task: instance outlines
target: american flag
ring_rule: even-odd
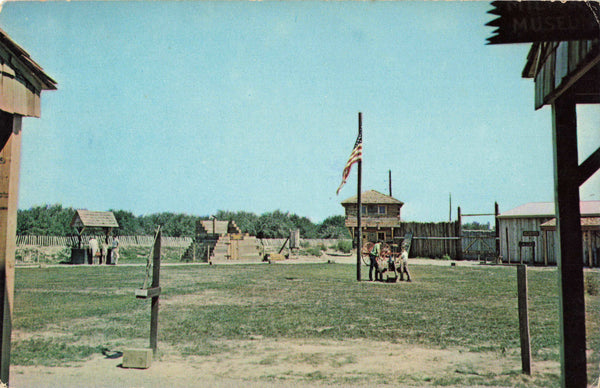
[[[356,140],[354,147],[346,164],[343,171],[342,177],[342,181],[336,192],[336,195],[339,195],[340,190],[346,182],[351,170],[352,165],[362,159],[362,132],[360,132]]]

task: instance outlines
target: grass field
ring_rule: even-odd
[[[328,384],[401,383],[411,385],[475,385],[548,387],[559,386],[559,339],[557,279],[556,269],[529,269],[530,329],[534,371],[531,377],[521,375],[516,284],[516,269],[512,267],[415,265],[411,268],[413,283],[383,284],[355,281],[355,266],[342,264],[262,265],[201,265],[163,266],[161,273],[162,289],[159,334],[160,360],[181,359],[200,363],[215,359],[225,360],[242,349],[256,357],[253,376],[236,376],[257,381],[315,381]],[[16,274],[12,365],[76,366],[105,347],[112,349],[147,346],[149,334],[149,301],[134,299],[133,290],[143,285],[144,267],[113,267],[66,266],[47,268],[18,268]],[[361,356],[350,349],[359,342],[383,347],[397,345],[409,352],[413,349],[428,349],[432,352],[454,351],[457,355],[490,358],[489,366],[465,363],[445,369],[432,358],[427,359],[428,367],[419,372],[377,373],[361,366]],[[598,380],[600,339],[600,298],[592,287],[586,297],[588,346],[588,376],[591,383]],[[334,353],[323,349],[282,354],[272,349],[282,344],[303,344],[336,345]],[[284,364],[288,367],[284,371],[274,368]],[[381,362],[386,363],[386,354],[382,354]]]

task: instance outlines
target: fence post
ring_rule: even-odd
[[[527,266],[522,264],[517,266],[518,305],[519,324],[522,366],[522,372],[531,376],[531,361],[530,336],[528,314],[528,297],[527,274]]]
[[[463,258],[462,245],[462,215],[460,205],[457,210],[457,237],[460,237],[457,241],[457,259],[461,259]]]

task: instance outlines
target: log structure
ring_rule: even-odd
[[[41,113],[40,95],[43,90],[56,90],[56,82],[46,74],[40,66],[30,58],[29,54],[9,37],[4,31],[0,30],[0,284],[0,304],[0,318],[2,331],[0,339],[0,381],[8,386],[9,378],[11,327],[13,307],[14,281],[14,269],[16,242],[16,225],[17,219],[21,137],[22,116],[40,117]]]
[[[558,245],[556,249],[558,266],[560,297],[559,307],[561,327],[561,382],[563,387],[584,387],[588,385],[586,354],[585,306],[583,272],[583,245],[579,187],[600,169],[600,147],[581,163],[578,159],[577,104],[600,104],[600,48],[599,31],[600,7],[597,2],[537,2],[495,1],[489,13],[500,16],[487,25],[498,27],[489,41],[494,44],[532,42],[521,77],[534,79],[534,105],[536,110],[546,105],[552,107],[552,126],[555,210]],[[564,29],[566,19],[574,29]]]

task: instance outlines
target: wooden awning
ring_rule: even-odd
[[[82,229],[90,227],[103,228],[114,228],[119,227],[117,220],[112,212],[95,211],[81,210],[77,210],[71,222],[71,226],[78,229]]]

